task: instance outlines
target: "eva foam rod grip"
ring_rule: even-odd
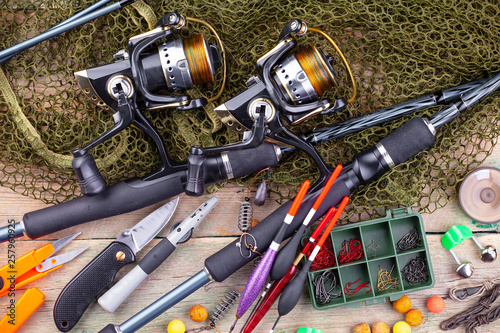
[[[109,186],[101,193],[93,197],[84,196],[36,211],[27,213],[23,217],[24,233],[32,239],[87,222],[118,215],[146,207],[168,199],[184,192],[184,187],[186,180],[186,170],[181,170],[172,174],[148,181],[137,179],[122,182]],[[234,178],[253,173],[268,167],[278,166],[279,159],[274,144],[264,143],[258,147],[244,150],[227,152],[228,163],[224,164],[220,155],[209,156],[205,162],[205,179],[208,184],[228,179],[225,168],[230,165]]]
[[[433,144],[435,138],[434,134],[431,130],[431,126],[426,119],[419,117],[414,117],[386,137],[381,140],[380,143],[386,150],[393,161],[395,165],[397,165],[406,161],[421,151],[427,148]]]
[[[183,181],[186,173],[184,170],[152,181],[144,181],[138,179],[117,183],[106,188],[106,190],[95,196],[83,196],[52,206],[39,210],[27,213],[23,217],[24,232],[29,238],[33,239],[61,230],[87,222],[122,214],[149,206],[177,195],[184,191]]]
[[[239,240],[239,238],[205,260],[205,266],[213,279],[218,282],[222,282],[229,276],[255,258],[258,255],[254,253],[248,258],[242,257],[236,244]],[[250,232],[257,240],[257,252],[265,251],[270,244],[292,204],[292,201],[288,201],[254,227]],[[354,189],[347,186],[351,184],[346,173],[339,176],[325,198],[313,217],[311,223],[326,213],[330,207],[338,205],[344,196],[349,196]],[[285,234],[285,239],[291,236],[294,231],[298,228],[310,210],[321,191],[321,188],[313,193],[307,194]]]

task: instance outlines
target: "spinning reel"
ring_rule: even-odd
[[[161,165],[159,169],[145,177],[145,180],[152,180],[186,166],[175,166],[169,160],[161,137],[138,109],[153,110],[167,108],[174,108],[178,110],[188,110],[201,107],[220,97],[224,88],[226,67],[223,46],[218,34],[207,22],[172,12],[162,17],[153,30],[130,38],[127,51],[121,50],[114,56],[117,61],[74,73],[75,77],[85,93],[95,104],[113,112],[115,125],[87,146],[73,150],[73,167],[80,182],[82,193],[86,195],[96,195],[104,190],[106,183],[99,171],[92,155],[88,154],[89,150],[115,135],[130,125],[134,125],[152,138],[157,146],[161,159]],[[215,78],[215,72],[223,64],[223,81],[217,94],[208,100],[204,98],[191,99],[188,95],[173,95],[157,94],[161,92],[182,92],[197,86],[213,82]],[[215,45],[209,44],[201,34],[184,39],[170,39],[157,44],[161,40],[172,36],[175,30],[185,26],[187,20],[205,25],[217,38],[222,54]]]
[[[219,153],[225,151],[252,148],[261,145],[265,140],[302,149],[312,157],[321,172],[321,178],[317,185],[321,184],[331,172],[312,145],[288,130],[283,124],[282,120],[293,125],[319,114],[327,115],[343,110],[356,96],[356,87],[352,72],[346,59],[334,41],[321,30],[307,27],[306,23],[294,18],[282,30],[276,46],[257,61],[258,76],[251,77],[247,82],[247,89],[213,110],[224,124],[232,130],[243,135],[243,140],[235,144],[218,147],[204,148],[196,146],[191,148],[188,158],[188,177],[186,191],[188,195],[196,196],[204,194],[204,163],[206,155]],[[327,56],[313,45],[296,52],[290,53],[298,44],[290,35],[295,34],[299,36],[305,35],[308,30],[319,33],[333,45],[349,73],[353,89],[350,99],[340,98],[332,102],[327,99],[318,100],[322,94],[336,85],[336,74],[332,67],[334,60],[332,56]]]

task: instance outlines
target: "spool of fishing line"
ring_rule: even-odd
[[[291,54],[282,60],[275,66],[272,75],[287,102],[295,104],[309,103],[316,100],[326,91],[332,88],[336,83],[334,71],[331,66],[334,58],[328,58],[314,46],[310,45],[295,54]]]
[[[466,214],[477,222],[489,224],[500,222],[500,170],[492,167],[482,167],[475,170],[467,176],[462,183],[459,190],[459,200],[461,207]]]

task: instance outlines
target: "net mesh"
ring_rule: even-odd
[[[217,30],[227,49],[228,72],[226,89],[218,103],[225,101],[244,89],[244,83],[254,72],[256,60],[274,46],[282,28],[291,18],[301,18],[310,26],[324,30],[338,43],[352,66],[358,87],[358,98],[340,114],[317,117],[291,129],[298,134],[469,81],[500,70],[500,4],[496,1],[431,0],[317,1],[294,2],[284,1],[183,1],[138,2],[42,43],[1,65],[0,90],[0,184],[25,195],[53,204],[81,195],[71,167],[71,149],[84,146],[114,124],[111,115],[91,103],[78,87],[73,77],[75,71],[110,62],[117,51],[126,47],[128,38],[150,29],[161,16],[171,11],[206,20]],[[434,146],[391,171],[377,181],[357,192],[348,212],[351,221],[373,217],[381,213],[374,208],[395,205],[411,205],[423,212],[431,212],[444,205],[456,194],[457,186],[466,174],[479,165],[490,154],[498,136],[500,124],[498,113],[500,100],[497,93],[440,130]],[[213,146],[238,141],[237,136],[222,126],[213,112],[214,103],[204,109],[184,112],[168,110],[144,112],[162,136],[170,155],[176,161],[184,160],[191,145]],[[92,4],[94,0],[37,1],[0,0],[0,47],[5,48],[45,30]],[[138,130],[129,128],[92,151],[102,172],[109,184],[150,172],[159,161],[154,144]],[[406,121],[407,118],[319,145],[317,149],[329,165],[349,162],[354,154],[371,146]],[[297,152],[284,157],[279,167],[270,174],[271,189],[283,198],[292,196],[303,179],[316,179],[318,172],[311,159],[303,153]],[[350,96],[349,82],[342,64],[338,62],[334,67],[340,79],[340,86],[329,93],[329,97]],[[310,31],[305,38],[299,38],[299,45],[313,44],[326,53],[335,54],[328,42]],[[201,33],[216,43],[207,29],[191,23],[177,35],[185,36]],[[217,85],[190,91],[193,97],[214,95]],[[440,109],[436,107],[418,113],[429,117]],[[236,181],[247,184],[251,176]]]

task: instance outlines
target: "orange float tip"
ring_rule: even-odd
[[[312,208],[312,209],[317,210],[326,196],[330,189],[342,170],[342,165],[337,165],[336,167],[330,176],[326,184],[317,199]]]
[[[299,190],[289,210],[288,215],[295,216],[295,215],[303,200],[308,190],[310,185],[310,180],[305,180],[307,181],[304,181]]]

